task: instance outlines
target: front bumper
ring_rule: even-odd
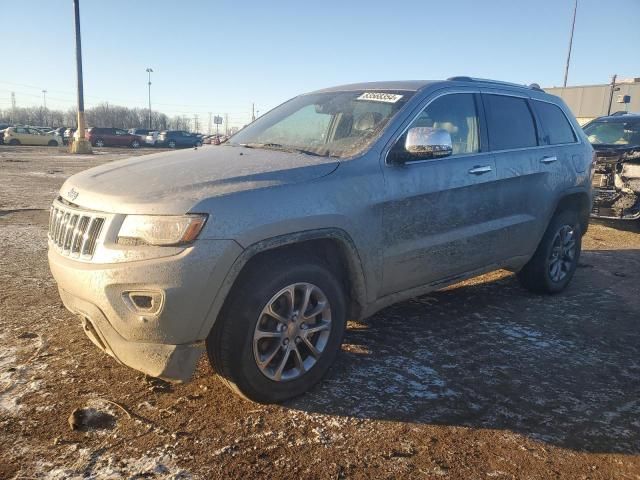
[[[73,313],[81,317],[85,331],[92,341],[104,351],[126,365],[150,375],[170,380],[185,381],[189,379],[203,350],[202,328],[217,292],[231,266],[242,250],[238,244],[230,240],[199,240],[179,254],[167,257],[137,261],[105,264],[78,261],[60,254],[56,248],[50,246],[48,255],[51,272],[56,281],[65,307]],[[131,292],[151,295],[155,303],[151,309],[140,308],[131,301]]]

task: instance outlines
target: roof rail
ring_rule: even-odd
[[[527,88],[540,91],[543,91],[537,83],[533,83],[529,85],[516,84],[516,83],[487,79],[465,76],[454,76],[446,79],[449,81],[475,82],[479,82],[498,85],[522,88]]]

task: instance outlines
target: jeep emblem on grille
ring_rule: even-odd
[[[79,193],[73,188],[67,192],[67,196],[73,201],[78,197]]]

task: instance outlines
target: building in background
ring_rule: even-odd
[[[609,103],[611,99],[611,114],[622,111],[640,113],[640,77],[636,78],[616,80],[615,89],[611,98],[612,84],[544,88],[546,92],[562,98],[574,114],[581,125],[599,116],[607,115],[609,108]],[[626,96],[630,103],[623,103]]]

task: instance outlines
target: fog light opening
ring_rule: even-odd
[[[123,301],[133,313],[153,316],[157,315],[162,311],[164,302],[164,294],[160,291],[129,291],[127,292],[123,292]]]
[[[131,299],[137,308],[145,310],[151,310],[153,307],[153,298],[149,295],[141,295],[135,294],[137,295],[131,295]]]

